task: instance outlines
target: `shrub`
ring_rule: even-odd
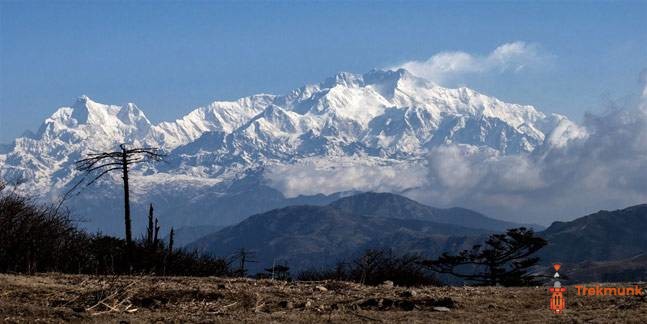
[[[42,205],[11,192],[0,191],[0,272],[14,272],[33,273],[37,271],[71,271],[79,265],[79,258],[82,253],[78,245],[85,241],[86,235],[77,229],[73,224],[67,212],[59,210],[49,205]]]
[[[58,209],[51,205],[37,203],[33,200],[5,190],[0,182],[0,272],[32,273],[39,272],[53,272],[99,274],[122,274],[133,273],[167,275],[208,276],[230,276],[229,264],[224,259],[182,250],[174,250],[165,246],[161,241],[152,246],[144,240],[135,242],[132,249],[132,261],[129,262],[125,240],[100,234],[91,235],[77,228],[69,216],[68,211]]]

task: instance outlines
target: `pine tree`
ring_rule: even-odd
[[[528,273],[530,268],[538,263],[539,257],[529,257],[548,243],[542,238],[535,235],[534,230],[523,228],[510,229],[504,234],[494,234],[485,242],[485,246],[476,245],[470,250],[465,250],[456,255],[445,253],[435,260],[427,260],[422,262],[433,271],[452,275],[470,281],[486,285],[521,286],[535,284],[536,277]]]

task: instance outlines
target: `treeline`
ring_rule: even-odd
[[[434,274],[439,274],[445,277],[452,277],[466,284],[493,286],[533,286],[550,277],[537,273],[533,270],[537,265],[540,258],[532,256],[547,244],[545,240],[535,234],[533,230],[522,227],[509,229],[504,233],[491,235],[483,244],[474,245],[471,249],[461,251],[454,255],[444,253],[435,259],[427,259],[417,255],[395,255],[389,250],[368,250],[361,256],[348,263],[339,263],[333,268],[306,271],[299,274],[296,279],[306,281],[333,280],[351,281],[371,285],[378,285],[388,280],[399,286],[417,286],[442,284]]]
[[[403,286],[426,286],[433,285],[437,286],[442,284],[430,270],[422,264],[424,260],[420,255],[396,255],[391,250],[385,249],[377,250],[369,249],[359,256],[348,262],[338,262],[335,266],[325,269],[318,269],[303,271],[297,275],[297,280],[306,281],[337,280],[354,282],[369,285],[380,285],[387,281],[391,281],[394,285]]]
[[[0,272],[26,273],[47,272],[56,272],[90,274],[141,274],[203,276],[226,276],[231,273],[228,262],[224,259],[182,250],[176,250],[156,238],[152,241],[148,234],[128,247],[125,240],[100,234],[89,234],[77,228],[67,212],[52,205],[38,203],[32,199],[18,195],[8,190],[0,182]],[[160,227],[155,224],[155,237]]]

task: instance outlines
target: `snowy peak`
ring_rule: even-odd
[[[142,126],[142,122],[144,124],[150,125],[150,121],[146,117],[144,113],[133,103],[128,103],[122,107],[117,114],[117,118],[125,125],[135,125]]]
[[[390,88],[392,92],[402,82],[409,82],[418,83],[419,85],[426,84],[431,84],[427,81],[417,77],[404,69],[392,70],[382,70],[374,69],[364,74],[357,74],[346,72],[341,72],[332,77],[329,78],[318,86],[323,89],[328,88],[332,88],[336,86],[355,87],[376,86]]]
[[[407,83],[416,83],[419,88],[420,86],[427,87],[429,86],[425,80],[417,78],[404,69],[400,69],[395,71],[391,70],[384,71],[382,70],[372,70],[362,76],[365,84],[372,87],[385,98],[392,100],[397,90],[406,86]]]
[[[117,140],[137,139],[147,133],[150,128],[151,124],[144,114],[136,105],[129,103],[122,106],[100,104],[92,100],[86,96],[80,96],[70,107],[61,107],[45,121],[38,132],[37,137],[53,139],[65,133],[75,133],[82,137],[85,135],[94,137],[102,135],[114,137]]]
[[[354,87],[358,87],[363,85],[363,80],[360,75],[355,74],[347,72],[340,72],[334,76],[327,79],[321,84],[321,88],[334,88],[335,86]]]
[[[90,113],[92,107],[97,106],[97,103],[93,102],[90,98],[85,95],[80,96],[71,107],[72,109],[72,113],[70,117],[78,123],[86,123],[89,121]]]
[[[147,139],[160,145],[167,148],[173,148],[190,143],[206,133],[216,131],[229,133],[260,113],[271,104],[276,96],[265,94],[261,94],[243,98],[233,102],[217,101],[205,107],[200,107],[194,110],[182,118],[172,122],[163,122],[153,127]]]
[[[122,106],[111,105],[107,105],[96,102],[84,95],[77,99],[71,107],[73,111],[70,117],[75,120],[79,124],[87,124],[113,126],[138,126],[151,125],[143,112],[133,103],[128,103]]]

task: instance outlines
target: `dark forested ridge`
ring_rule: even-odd
[[[445,251],[453,251],[470,246],[482,239],[494,230],[478,228],[478,222],[472,222],[470,227],[451,224],[445,212],[450,210],[433,209],[397,195],[369,193],[356,195],[338,200],[327,206],[292,206],[252,216],[238,224],[206,236],[188,245],[189,249],[221,255],[231,254],[242,247],[256,251],[259,263],[256,267],[279,260],[288,263],[296,269],[327,265],[370,248],[387,248],[402,252],[413,252],[425,255],[437,255]],[[358,212],[362,206],[366,206],[366,212]],[[488,221],[499,222],[493,219],[480,216]],[[446,222],[432,221],[437,218]],[[446,218],[436,217],[436,213]],[[472,215],[477,213],[465,210]]]
[[[541,253],[545,260],[560,260],[564,262],[599,261],[609,261],[630,258],[647,252],[647,203],[613,211],[601,211],[567,222],[555,222],[540,234],[550,243]]]

